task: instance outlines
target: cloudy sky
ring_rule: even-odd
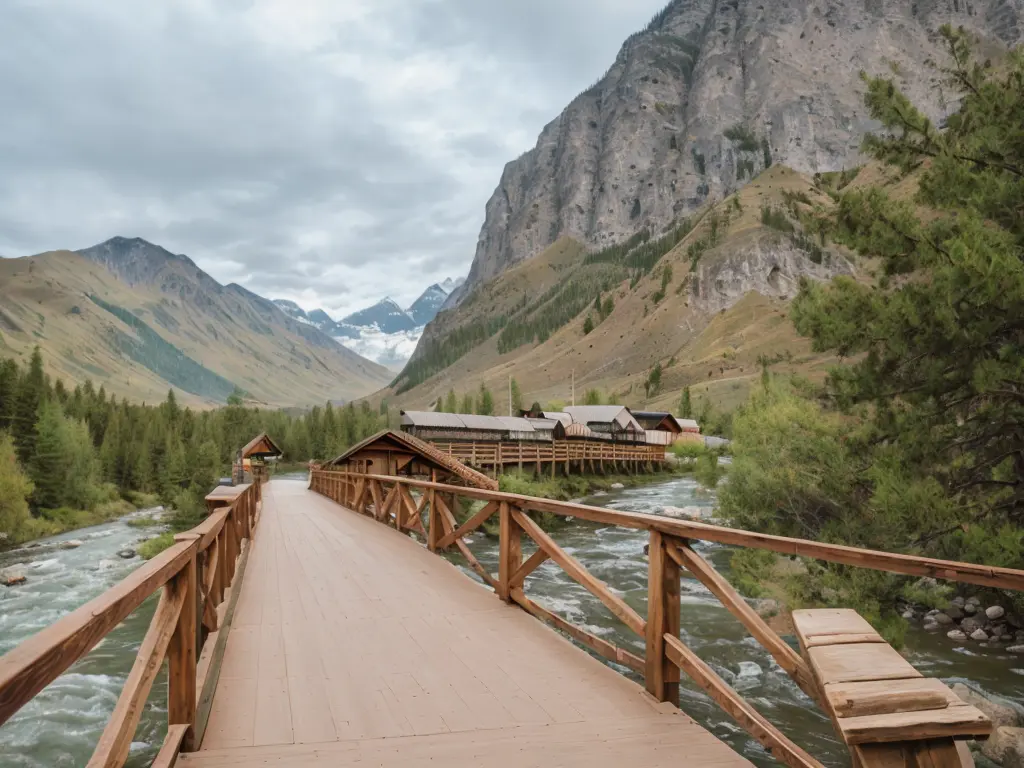
[[[431,281],[467,273],[487,202],[505,163],[534,145],[539,129],[610,66],[624,38],[648,20],[666,0],[91,0],[2,0],[0,15],[0,255],[19,256],[60,248],[83,248],[117,235],[142,237],[189,256],[221,282],[238,282],[257,292],[342,314],[388,295],[408,303]]]

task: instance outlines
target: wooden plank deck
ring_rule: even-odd
[[[202,750],[179,757],[182,767],[349,765],[583,766],[632,764],[648,766],[737,766],[750,764],[673,706],[655,702],[642,688],[593,658],[521,610],[508,605],[408,537],[339,506],[294,481],[275,480],[265,487],[262,518],[250,555]]]

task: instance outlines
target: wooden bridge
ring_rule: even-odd
[[[592,440],[556,440],[552,441],[511,441],[501,442],[479,441],[431,441],[432,445],[442,452],[470,466],[489,469],[499,472],[508,467],[531,470],[539,474],[548,469],[553,477],[558,471],[567,476],[571,474],[618,472],[629,473],[649,472],[665,463],[666,446]]]
[[[992,723],[936,680],[924,678],[852,611],[818,610],[795,612],[800,651],[782,640],[690,545],[695,539],[756,548],[850,565],[1018,590],[1024,589],[1023,571],[857,549],[399,476],[313,470],[309,489],[294,480],[249,486],[121,583],[0,658],[0,724],[88,651],[153,592],[161,593],[151,627],[89,766],[123,766],[146,699],[165,658],[168,664],[168,734],[154,766],[205,767],[253,765],[505,766],[744,765],[748,763],[675,707],[682,670],[780,762],[805,768],[822,765],[775,727],[680,640],[680,576],[684,568],[719,598],[802,689],[828,713],[857,766],[972,766],[962,739],[987,737]],[[535,510],[649,532],[648,607],[643,617],[555,542],[528,514]],[[529,599],[525,578],[549,559],[598,598],[623,625],[646,641],[643,658],[597,637]],[[500,522],[500,571],[491,574],[477,559],[464,538],[495,514]],[[497,598],[433,552],[456,546]],[[484,502],[481,509],[460,522],[453,512],[457,496]],[[593,657],[603,657],[643,675],[643,689]]]

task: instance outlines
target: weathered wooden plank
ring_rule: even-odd
[[[93,647],[147,598],[183,568],[194,556],[197,540],[178,543],[139,568],[113,587],[47,628],[26,640],[0,658],[0,724],[4,723],[27,702]]]
[[[566,633],[575,640],[604,658],[629,668],[638,673],[643,673],[645,669],[644,659],[578,627],[526,597],[522,589],[517,587],[510,591],[511,599],[532,615]]]
[[[889,645],[884,643],[864,643],[866,644],[824,646],[807,649],[806,653],[819,684],[824,685],[861,681],[918,678],[923,677],[917,670]]]
[[[665,634],[666,652],[669,658],[692,678],[697,685],[707,692],[716,703],[760,743],[779,761],[793,768],[823,768],[821,764],[783,734],[757,711],[739,694],[717,675],[714,670],[689,649],[678,637]]]
[[[493,589],[500,594],[501,590],[500,584],[486,569],[479,561],[462,539],[458,538],[454,542],[472,569]],[[454,516],[443,500],[440,494],[436,494],[433,503],[437,505],[441,526],[445,532],[450,533],[455,530],[456,522]]]
[[[168,731],[160,750],[153,762],[151,768],[173,768],[179,753],[182,740],[186,734],[188,729],[184,724],[168,726]]]
[[[613,594],[605,584],[591,574],[574,558],[559,547],[547,533],[521,510],[513,508],[512,516],[529,536],[572,578],[586,588],[607,606],[612,613],[638,635],[645,636],[646,621],[618,596]]]
[[[181,589],[168,584],[163,589],[158,605],[146,634],[138,650],[135,661],[109,720],[88,763],[88,768],[120,768],[126,759],[147,698],[162,664],[187,594]]]
[[[964,704],[943,681],[933,678],[921,677],[907,679],[838,683],[825,686],[825,705],[839,717],[873,714],[879,714],[883,711],[892,711],[887,701],[900,702],[902,710],[936,709]],[[926,706],[931,702],[937,702],[932,706]]]
[[[680,563],[719,599],[722,603],[746,628],[807,695],[814,699],[818,699],[818,690],[807,664],[794,649],[779,637],[724,577],[687,544],[671,547],[679,556]]]
[[[451,545],[458,538],[462,538],[478,528],[491,517],[494,513],[498,511],[501,502],[490,502],[476,513],[455,531],[443,537],[437,544],[438,549],[444,549]]]
[[[878,637],[878,632],[857,611],[850,609],[819,609],[799,609],[792,612],[793,623],[797,633],[806,638],[839,635],[869,635]]]
[[[963,704],[944,708],[846,717],[836,719],[841,737],[849,744],[920,741],[943,738],[987,738],[992,732],[992,723],[978,708]]]

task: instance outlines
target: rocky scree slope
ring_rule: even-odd
[[[507,165],[489,202],[467,283],[449,298],[446,307],[455,306],[475,288],[568,235],[592,249],[623,241],[645,228],[655,233],[714,198],[720,200],[774,162],[807,174],[840,170],[859,164],[860,137],[875,126],[865,112],[857,71],[894,75],[914,103],[928,108],[935,118],[941,115],[939,75],[926,61],[942,58],[935,31],[946,22],[976,31],[985,46],[1014,46],[1024,40],[1024,0],[674,0],[642,31],[626,40],[610,70],[542,130],[535,147]]]

